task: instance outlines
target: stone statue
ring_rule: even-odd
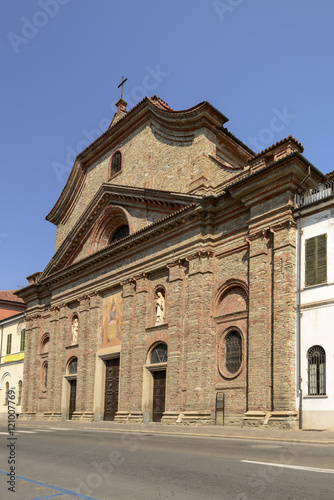
[[[78,342],[78,332],[79,322],[77,317],[74,317],[72,323],[72,343],[75,344]]]
[[[155,301],[156,315],[156,320],[155,325],[159,324],[164,323],[165,319],[165,313],[164,308],[165,310],[165,299],[162,293],[163,292],[158,291],[157,293],[157,297]]]

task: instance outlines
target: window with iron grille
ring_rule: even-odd
[[[306,239],[305,244],[305,286],[310,286],[327,282],[327,235],[323,234],[312,238]]]
[[[152,351],[151,356],[150,362],[151,364],[162,363],[166,363],[167,361],[167,345],[163,343],[161,343]]]
[[[71,375],[76,375],[77,373],[77,366],[78,362],[77,358],[72,358],[68,366],[68,374]]]
[[[236,373],[240,369],[242,361],[242,341],[241,334],[237,331],[232,331],[226,335],[225,340],[226,364],[226,370],[232,374]]]
[[[309,349],[307,353],[308,361],[308,395],[326,395],[326,354],[324,349],[320,346],[314,346]]]
[[[20,347],[20,351],[24,351],[25,347],[25,329],[23,329],[21,330]]]
[[[7,336],[7,340],[6,355],[7,355],[11,354],[12,340],[12,334],[8,334]]]
[[[118,150],[113,156],[111,162],[110,172],[110,176],[112,176],[121,170],[121,163],[122,157],[120,152]]]

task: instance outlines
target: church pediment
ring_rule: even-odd
[[[200,200],[201,196],[193,196],[156,190],[102,184],[100,188],[89,205],[70,232],[46,268],[41,277],[43,279],[50,275],[67,267],[72,264],[95,254],[101,250],[136,233],[174,213]]]

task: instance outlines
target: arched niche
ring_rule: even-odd
[[[39,354],[42,355],[47,356],[49,352],[49,349],[50,337],[49,333],[45,333],[42,337],[40,341],[39,348]]]
[[[159,284],[155,288],[153,292],[154,305],[153,306],[153,325],[157,326],[163,324],[167,323],[167,295],[166,290],[164,286]]]
[[[240,313],[244,313],[248,311],[248,292],[246,284],[240,280],[230,280],[220,287],[216,295],[214,307],[214,316],[217,317],[236,314]]]

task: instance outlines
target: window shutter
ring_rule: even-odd
[[[316,282],[316,238],[310,238],[305,241],[305,286],[309,286],[315,284]]]
[[[323,283],[327,281],[327,236],[328,235],[324,234],[317,237],[317,283]]]
[[[7,355],[11,354],[11,350],[12,338],[12,334],[8,334],[7,339],[7,346],[6,353]]]
[[[24,351],[25,347],[25,329],[22,329],[21,332],[20,350],[20,351]]]

